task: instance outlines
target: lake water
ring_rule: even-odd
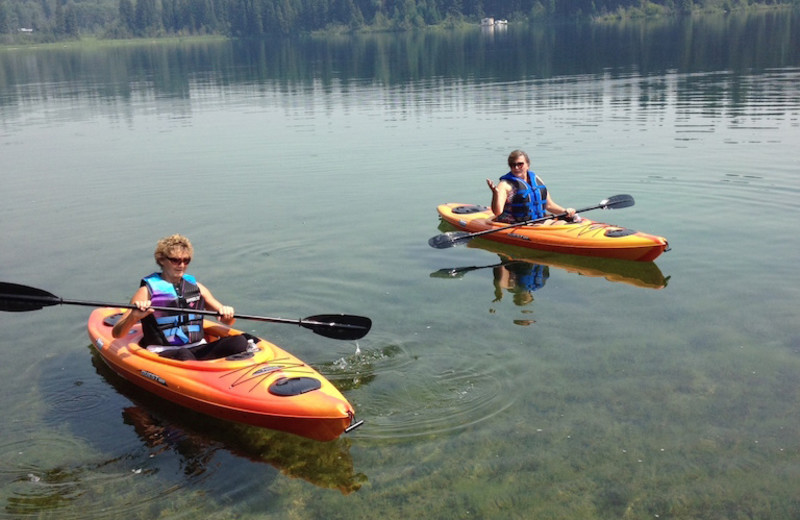
[[[359,343],[329,340],[289,325],[238,321],[239,327],[271,339],[328,375],[352,403],[365,426],[329,444],[219,421],[169,406],[120,382],[93,356],[86,333],[87,307],[67,306],[0,316],[4,361],[0,367],[0,518],[387,518],[797,518],[800,459],[800,326],[797,319],[800,186],[800,17],[782,12],[606,26],[517,27],[255,43],[167,42],[84,48],[3,49],[0,53],[0,280],[40,287],[64,298],[125,302],[154,266],[151,253],[158,238],[176,232],[190,236],[197,252],[190,270],[240,313],[292,318],[336,312],[370,316],[375,326]],[[485,178],[504,174],[506,154],[517,147],[529,151],[535,169],[561,205],[587,208],[614,194],[632,194],[635,207],[585,216],[668,237],[672,249],[650,264],[615,263],[528,253],[476,239],[467,247],[433,250],[426,240],[442,231],[434,208],[443,202],[489,203]],[[496,286],[494,265],[510,259],[540,266],[536,291]]]

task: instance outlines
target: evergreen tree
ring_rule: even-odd
[[[156,4],[156,0],[137,0],[135,7],[135,30],[137,34],[143,36],[155,34],[159,27],[159,17]]]
[[[367,26],[377,30],[400,30],[462,20],[475,24],[485,16],[508,19],[515,21],[586,17],[631,10],[644,15],[690,13],[702,8],[731,9],[766,3],[771,4],[799,5],[800,0],[0,0],[0,34],[9,35],[4,41],[13,41],[18,38],[18,28],[30,28],[44,39],[73,38],[90,32],[112,36],[153,36],[161,34],[223,34],[235,37],[258,38],[270,35],[289,35],[333,27],[345,27],[355,30]]]
[[[77,11],[74,4],[70,3],[65,9],[64,18],[64,33],[71,38],[77,38],[80,32]]]
[[[11,27],[12,27],[11,20],[11,12],[6,1],[7,0],[0,0],[0,34],[8,34],[12,32]]]
[[[121,27],[131,32],[135,30],[135,12],[132,0],[119,0],[119,20]]]
[[[56,34],[63,35],[65,32],[65,21],[64,8],[61,0],[56,0],[54,31]]]

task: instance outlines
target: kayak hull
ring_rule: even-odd
[[[327,441],[337,438],[354,423],[354,410],[344,397],[327,379],[299,359],[266,340],[253,337],[254,347],[247,353],[222,359],[195,361],[181,361],[164,358],[139,346],[142,335],[140,324],[135,325],[125,338],[113,339],[111,332],[115,320],[125,309],[99,308],[91,313],[88,323],[88,331],[94,347],[107,365],[123,378],[160,397],[190,409],[223,419],[291,433],[316,440]],[[209,320],[204,320],[204,331],[208,341],[243,332]]]
[[[581,222],[555,225],[536,225],[511,227],[504,229],[509,224],[493,221],[494,215],[488,207],[459,203],[448,203],[437,206],[437,211],[442,219],[459,230],[472,233],[498,229],[478,237],[515,246],[566,254],[651,262],[669,248],[666,238],[582,218]]]

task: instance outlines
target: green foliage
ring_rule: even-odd
[[[582,17],[600,18],[649,17],[693,12],[698,9],[728,11],[752,6],[749,0],[0,0],[0,34],[6,35],[2,42],[21,41],[26,38],[35,41],[49,41],[93,35],[110,38],[149,37],[165,35],[217,34],[238,37],[260,37],[325,31],[384,30],[407,30],[432,25],[457,26],[463,23],[477,23],[483,16],[516,21],[559,19]],[[797,6],[800,0],[761,0],[771,5],[784,4]]]
[[[5,0],[0,0],[0,34],[7,34],[11,32],[12,22],[11,13]]]

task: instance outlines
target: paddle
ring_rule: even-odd
[[[481,266],[471,266],[440,269],[430,274],[430,277],[437,278],[461,278],[468,272],[476,270],[491,268],[509,265],[522,262],[511,261],[509,262],[505,261],[499,263]]]
[[[364,337],[369,331],[371,327],[371,320],[366,317],[340,314],[325,314],[312,316],[298,320],[236,314],[235,318],[268,322],[294,324],[311,330],[317,334],[330,338],[344,340],[355,340]],[[37,310],[47,306],[52,306],[64,304],[97,307],[115,307],[129,309],[137,308],[134,305],[88,301],[70,300],[61,298],[41,289],[13,283],[0,282],[0,310],[11,312],[23,312]],[[152,306],[154,310],[197,314],[213,316],[218,316],[215,311],[186,309]]]
[[[539,223],[551,219],[559,219],[567,216],[567,212],[556,215],[551,215],[540,218],[512,224],[497,228],[471,233],[459,231],[448,232],[432,237],[428,242],[429,246],[439,249],[449,248],[464,243],[473,238],[487,234],[505,230],[511,228]],[[618,209],[633,206],[635,201],[631,195],[621,195],[616,195],[602,201],[597,205],[577,210],[576,213],[581,213],[596,209]]]

